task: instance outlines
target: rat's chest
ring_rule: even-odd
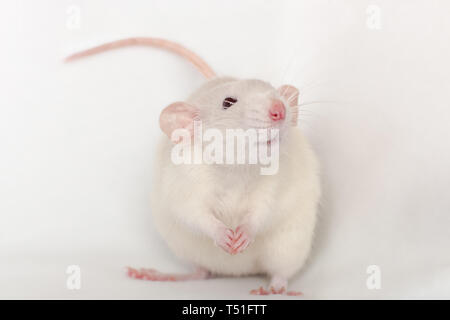
[[[244,180],[232,181],[228,181],[225,179],[215,185],[211,195],[210,204],[213,208],[214,215],[230,227],[239,225],[243,217],[248,211],[250,204],[251,195],[252,191],[248,182]]]

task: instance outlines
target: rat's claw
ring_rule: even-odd
[[[159,274],[157,270],[153,269],[144,269],[146,268],[137,269],[129,267],[126,267],[126,271],[128,276],[132,278],[138,279],[153,280]]]
[[[271,286],[269,289],[272,294],[284,294],[286,290],[286,289],[287,288],[283,287],[276,289],[276,288]]]
[[[140,279],[141,277],[139,271],[137,269],[130,267],[126,267],[125,270],[128,276],[132,278]]]
[[[230,229],[225,227],[220,227],[214,237],[214,244],[220,247],[225,251],[231,254],[233,249],[232,247],[234,239],[234,234],[233,230]]]
[[[286,290],[285,287],[283,287],[279,289],[277,289],[271,286],[268,290],[267,290],[262,287],[258,288],[260,289],[252,290],[251,289],[250,294],[255,295],[263,295],[280,294],[284,294]]]
[[[288,291],[286,294],[289,296],[298,296],[303,295],[303,293],[299,291]]]
[[[272,287],[274,286],[270,286],[268,290],[267,290],[262,287],[261,287],[257,289],[249,291],[251,295],[270,295],[277,294],[291,296],[298,296],[302,295],[302,292],[296,291],[287,291],[286,293],[286,289],[285,287],[277,288],[279,289]]]
[[[255,295],[269,295],[270,293],[270,292],[266,290],[261,286],[260,288],[256,289],[250,291],[250,294]]]
[[[269,286],[267,290],[262,287],[258,288],[260,289],[250,291],[250,294],[257,295],[266,295],[275,294],[293,296],[297,296],[302,295],[302,293],[298,291],[288,291],[286,290],[287,286],[287,282],[286,278],[283,277],[278,275],[274,275],[271,280]]]

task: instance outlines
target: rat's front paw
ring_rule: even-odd
[[[241,252],[244,251],[253,240],[253,237],[250,232],[246,225],[241,225],[236,228],[234,235],[231,254],[236,254]]]
[[[225,251],[231,254],[232,254],[234,235],[234,231],[224,226],[220,226],[217,230],[214,236],[214,243]]]

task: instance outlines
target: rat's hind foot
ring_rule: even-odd
[[[195,272],[187,274],[179,274],[163,273],[158,271],[154,269],[148,269],[142,268],[138,270],[138,269],[127,267],[126,270],[128,276],[132,278],[153,281],[178,281],[199,280],[206,279],[210,277],[210,273],[208,271],[201,268],[198,268]]]
[[[255,295],[261,295],[280,294],[284,294],[290,296],[297,296],[302,295],[302,293],[298,291],[288,291],[286,290],[287,286],[287,281],[285,278],[277,276],[273,276],[270,283],[269,287],[267,290],[262,287],[258,289],[250,291],[250,294]]]
[[[252,290],[250,292],[251,295],[269,295],[270,293],[269,291],[265,289],[261,286],[260,288]]]
[[[286,291],[286,288],[284,287],[277,289],[273,287],[269,287],[267,290],[265,289],[261,286],[260,288],[252,290],[250,292],[251,295],[266,295],[277,294],[291,296],[298,296],[302,295],[302,292],[298,291]]]

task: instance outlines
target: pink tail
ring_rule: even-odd
[[[208,79],[216,77],[216,74],[206,62],[193,52],[182,46],[176,43],[163,39],[153,38],[140,37],[136,38],[131,38],[119,40],[108,43],[71,55],[64,60],[68,62],[81,58],[114,49],[130,46],[150,46],[165,49],[177,54],[187,59]]]

